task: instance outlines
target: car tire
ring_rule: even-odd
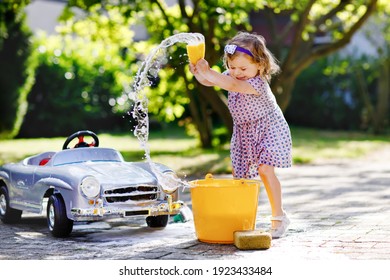
[[[149,227],[153,228],[157,228],[166,227],[168,223],[168,215],[163,215],[159,216],[149,216],[146,218],[146,222]]]
[[[73,227],[73,221],[67,218],[65,204],[62,197],[58,194],[54,194],[49,197],[47,208],[47,222],[49,230],[54,237],[65,237],[69,236],[72,231]]]
[[[4,186],[0,186],[0,219],[3,223],[7,224],[11,224],[19,222],[21,219],[22,211],[20,210],[14,209],[10,207],[10,202],[7,188]]]

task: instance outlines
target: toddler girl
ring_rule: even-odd
[[[267,192],[272,212],[272,218],[271,233],[273,238],[278,238],[284,235],[290,222],[282,205],[282,195],[280,182],[275,174],[274,167],[285,168],[291,166],[292,158],[291,154],[292,144],[289,127],[283,115],[269,86],[271,75],[278,73],[279,67],[271,52],[266,48],[265,41],[262,36],[244,32],[240,32],[228,42],[224,50],[224,61],[227,71],[222,74],[211,69],[207,61],[202,59],[195,64],[190,64],[190,70],[199,82],[206,86],[217,86],[228,91],[228,106],[232,116],[234,125],[231,143],[231,155],[233,170],[233,177],[238,178],[252,178],[260,175]]]

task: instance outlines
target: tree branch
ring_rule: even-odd
[[[199,0],[192,0],[193,8],[193,12],[191,16],[190,17],[191,23],[192,21],[194,17],[194,16],[199,14]]]
[[[151,0],[151,4],[155,3],[158,7],[167,23],[167,27],[168,26],[170,30],[173,30],[174,28],[171,22],[170,21],[169,16],[166,14],[165,9],[163,6],[163,4],[161,4],[159,0]]]
[[[367,20],[371,14],[376,10],[377,0],[371,0],[367,5],[367,9],[364,15],[352,26],[348,32],[346,32],[342,39],[339,40],[332,44],[327,45],[314,48],[310,54],[304,57],[295,64],[295,67],[290,68],[293,72],[291,76],[295,77],[304,69],[317,59],[323,57],[344,47],[350,42],[352,37],[356,32]]]
[[[270,9],[264,9],[264,14],[265,12],[266,17],[268,20],[270,27],[270,33],[272,38],[277,38],[276,23],[275,17],[273,11]]]
[[[310,11],[316,0],[310,0],[305,8],[301,14],[299,22],[297,24],[297,29],[296,29],[294,38],[291,46],[290,51],[286,59],[283,64],[282,69],[288,69],[288,65],[292,64],[293,61],[297,54],[299,50],[299,45],[301,41],[301,35],[303,31],[309,20],[308,17]]]
[[[195,23],[194,25],[194,21],[193,21],[195,17],[196,16],[200,14],[199,7],[199,0],[192,0],[193,7],[193,11],[191,15],[186,14],[187,16],[188,21],[187,23],[190,30],[191,31],[198,32],[200,31],[198,26]],[[180,0],[184,2],[185,5],[185,0]],[[199,33],[204,33],[202,32],[201,32]]]
[[[278,38],[279,42],[283,42],[284,41],[283,38],[286,38],[289,32],[291,32],[292,29],[294,25],[294,22],[290,20],[285,26],[280,34],[277,38]]]
[[[343,0],[345,1],[340,1],[339,4],[326,14],[317,20],[314,24],[315,26],[319,26],[324,23],[327,19],[331,19],[336,16],[336,14],[344,9],[351,1],[352,0]]]
[[[189,19],[189,17],[187,13],[185,8],[186,4],[185,5],[185,0],[178,0],[179,7],[181,12],[182,17],[186,19]]]

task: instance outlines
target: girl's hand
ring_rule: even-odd
[[[195,65],[191,63],[189,64],[190,72],[194,75],[198,74],[198,72]]]
[[[209,82],[205,76],[204,75],[204,71],[202,72],[200,68],[198,67],[199,63],[199,60],[196,65],[190,63],[189,66],[190,71],[198,81],[200,83],[205,86],[214,86],[214,83]],[[206,71],[209,69],[208,64],[206,60],[202,59],[205,62],[201,62],[200,66],[201,65],[205,63],[208,66],[201,66],[203,67],[207,70],[205,70]]]
[[[197,61],[196,67],[197,71],[203,74],[209,70],[210,68],[208,63],[205,59],[201,59]]]

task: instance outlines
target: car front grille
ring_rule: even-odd
[[[110,189],[104,190],[104,197],[108,203],[114,203],[132,201],[157,200],[158,190],[157,186],[140,185],[138,186],[125,186],[117,188]]]

